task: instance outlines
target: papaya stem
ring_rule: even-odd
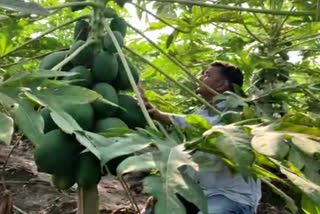
[[[1,56],[0,55],[0,59],[18,50],[35,41],[56,30],[62,28],[71,24],[81,19],[84,19],[90,17],[89,15],[84,15],[79,17],[78,17],[63,24],[56,27],[50,29],[44,32],[38,36],[27,41],[17,47],[12,49],[8,52]]]
[[[250,36],[254,39],[262,44],[265,44],[261,39],[254,34],[252,32],[248,27],[244,21],[242,23],[245,29]]]
[[[181,69],[182,69],[189,78],[192,81],[198,83],[198,84],[203,86],[211,93],[215,95],[219,95],[219,93],[218,92],[214,90],[206,84],[201,81],[192,75],[188,69],[181,63],[175,58],[169,55],[156,44],[141,32],[137,29],[128,23],[128,26],[143,37],[153,46],[169,59],[171,61]]]
[[[320,33],[316,33],[314,34],[306,35],[302,36],[298,36],[296,37],[290,38],[286,40],[279,42],[279,45],[283,45],[289,42],[297,41],[303,39],[308,39],[313,37],[320,36]]]
[[[86,6],[99,7],[99,4],[98,4],[94,2],[74,2],[70,3],[66,3],[54,6],[49,6],[44,8],[48,10],[61,9],[66,7],[79,6]]]
[[[293,45],[283,48],[278,51],[275,52],[277,53],[288,50],[293,49],[291,48],[296,47],[306,43],[311,42],[320,38],[320,36],[316,36],[318,37],[308,39],[306,40]]]
[[[310,16],[314,17],[316,16],[316,12],[306,11],[292,11],[272,10],[264,9],[250,8],[246,8],[237,6],[233,6],[220,4],[214,4],[197,1],[183,0],[146,0],[146,1],[167,2],[172,3],[176,3],[190,5],[205,7],[218,9],[235,11],[239,11],[257,13],[285,16],[287,15],[292,16]]]
[[[84,188],[78,186],[78,209],[77,213],[80,214],[98,214],[99,212],[99,198],[98,189],[97,185],[94,186],[88,189],[84,189]]]
[[[141,59],[140,60],[144,62],[152,67],[167,78],[169,80],[175,84],[181,89],[185,92],[186,92],[190,95],[195,98],[210,109],[212,111],[218,114],[222,114],[218,109],[214,108],[211,104],[201,97],[197,95],[197,94],[187,87],[177,81],[161,69],[159,68],[149,61],[142,56],[135,52],[129,48],[125,46],[124,47],[124,48],[137,57]]]
[[[126,59],[117,40],[109,26],[105,21],[103,22],[108,34],[110,35],[113,42],[118,52],[120,58],[122,62],[133,90],[137,96],[138,102],[140,107],[149,126],[154,129],[157,130],[157,128],[148,113],[141,96],[140,91],[139,91],[134,79],[134,78],[129,67]]]
[[[76,56],[84,49],[88,46],[96,42],[94,41],[96,40],[88,39],[87,41],[71,54],[62,61],[53,67],[51,70],[56,71],[58,71],[60,69]]]

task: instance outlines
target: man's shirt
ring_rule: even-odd
[[[242,204],[248,205],[252,207],[256,210],[258,206],[259,202],[261,198],[261,183],[258,179],[256,182],[253,178],[249,178],[247,183],[240,174],[231,175],[230,171],[223,161],[218,157],[212,154],[197,151],[192,155],[196,162],[201,159],[201,163],[203,163],[199,165],[199,171],[195,171],[192,167],[187,167],[185,172],[189,174],[201,187],[207,197],[219,194],[223,195],[231,200],[235,201]],[[219,116],[210,116],[207,109],[202,108],[198,112],[194,113],[203,117],[212,125],[217,125],[219,122]],[[185,121],[185,115],[175,115],[174,119],[178,126],[182,127],[186,127],[190,125]],[[223,103],[219,103],[217,108],[222,109],[223,107]]]

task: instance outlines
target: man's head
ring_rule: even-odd
[[[211,88],[219,93],[223,93],[226,91],[234,91],[233,86],[233,84],[237,85],[242,88],[243,80],[243,75],[240,69],[237,67],[231,64],[219,62],[214,62],[205,70],[204,70],[200,79],[203,82]],[[197,93],[201,95],[206,99],[209,100],[216,95],[207,90],[204,86],[200,85],[197,89]]]

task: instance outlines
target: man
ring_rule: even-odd
[[[261,196],[261,186],[260,182],[250,178],[247,183],[240,174],[235,175],[231,175],[230,171],[220,158],[210,154],[197,151],[193,156],[196,160],[197,157],[206,158],[207,163],[199,166],[199,171],[197,172],[191,168],[187,168],[186,172],[198,183],[203,190],[208,200],[208,206],[209,214],[251,214],[255,213]],[[200,80],[216,92],[221,93],[228,91],[234,91],[234,86],[242,87],[243,81],[243,76],[239,68],[231,64],[219,62],[213,62],[203,73]],[[150,104],[147,99],[143,96],[147,110],[153,119],[165,124],[169,124],[172,120],[182,127],[188,126],[184,119],[185,115],[177,115],[165,113],[160,111]],[[216,94],[202,85],[197,88],[197,93],[209,102],[211,103]],[[219,123],[219,115],[213,115],[206,109],[201,109],[197,114],[205,118],[210,123],[214,125]],[[223,101],[215,105],[220,111],[224,111],[225,107]],[[202,214],[202,212],[198,212],[198,214]]]

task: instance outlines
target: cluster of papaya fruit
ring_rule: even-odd
[[[65,77],[61,80],[67,81],[71,84],[88,88],[97,92],[105,99],[115,104],[115,106],[99,100],[92,103],[77,105],[64,105],[63,109],[74,118],[77,123],[85,130],[97,133],[107,132],[114,128],[128,128],[145,127],[146,121],[136,99],[126,93],[132,90],[130,82],[116,48],[109,34],[105,33],[99,40],[100,44],[86,47],[61,69],[63,71],[69,71],[75,73],[75,75]],[[91,152],[81,153],[84,148],[74,137],[65,133],[56,125],[51,116],[49,109],[43,108],[41,112],[45,125],[43,143],[36,147],[34,153],[35,161],[40,172],[44,172],[52,175],[53,184],[59,189],[68,189],[75,183],[84,188],[89,188],[97,184],[103,175],[99,160]],[[76,24],[74,30],[74,41],[70,49],[66,51],[57,51],[43,58],[39,66],[40,70],[49,70],[62,61],[86,42],[90,35],[92,27],[88,21],[84,20],[79,20]],[[105,16],[108,19],[110,27],[121,48],[123,45],[124,37],[126,36],[127,26],[126,22],[123,18],[118,16],[112,8],[106,7]],[[139,82],[139,76],[137,70],[127,57],[126,58],[135,81]],[[112,160],[106,164],[110,172],[115,175],[117,161]]]

